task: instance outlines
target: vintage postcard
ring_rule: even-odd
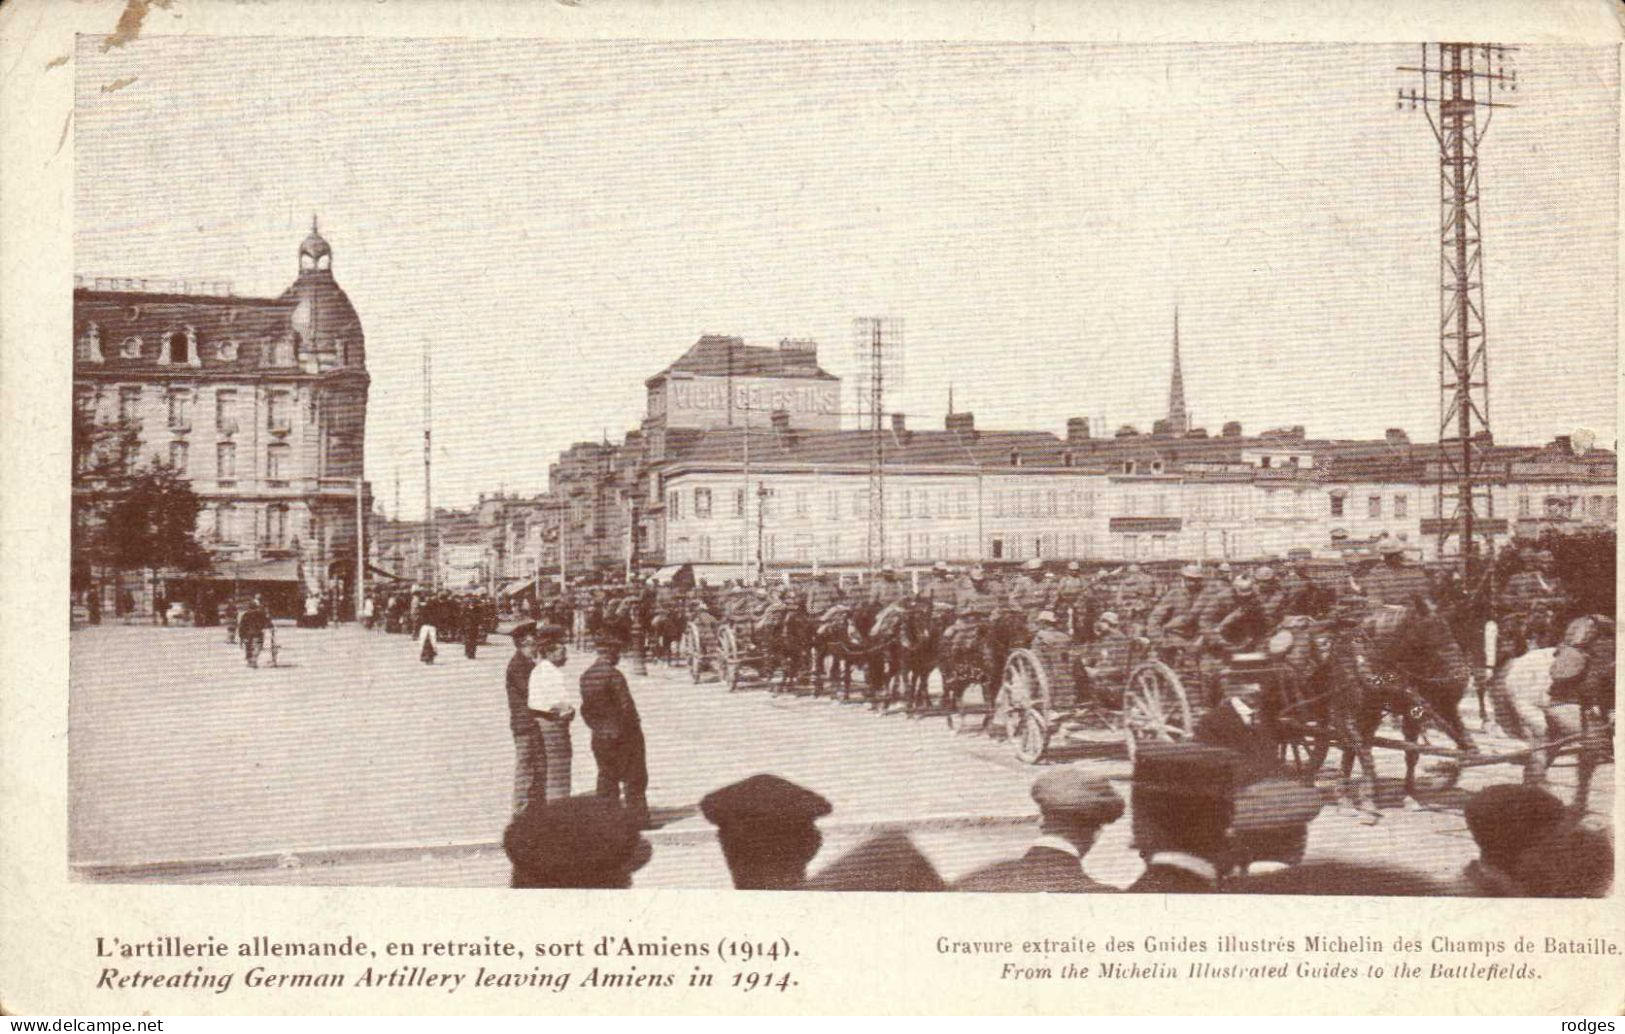
[[[1605,7],[1574,3],[1560,33],[1531,5],[1503,5],[1466,24],[1427,10],[1238,28],[1210,4],[1112,15],[1070,7],[920,5],[830,22],[809,6],[130,4],[8,8],[5,160],[36,208],[6,205],[6,435],[5,888],[0,1006],[25,1012],[1179,1011],[1617,1012],[1624,963],[1615,872],[1620,39]]]

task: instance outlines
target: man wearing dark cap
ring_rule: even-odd
[[[1482,789],[1467,801],[1464,810],[1467,826],[1480,852],[1480,857],[1467,865],[1450,889],[1457,896],[1495,897],[1521,896],[1524,892],[1512,876],[1520,854],[1555,834],[1567,818],[1565,808],[1558,798],[1537,787],[1514,784],[1497,784]]]
[[[823,843],[814,821],[832,812],[831,804],[817,793],[774,775],[760,774],[709,793],[700,803],[701,812],[718,830],[718,840],[737,890],[777,890],[797,888],[804,881],[807,867]]]
[[[615,803],[597,796],[568,798],[554,803],[534,802],[511,821],[504,834],[503,845],[512,865],[510,887],[522,889],[553,888],[624,889],[631,886],[631,875],[647,862],[652,852],[632,816]]]
[[[597,791],[599,796],[618,801],[622,800],[640,826],[648,820],[646,790],[648,780],[645,755],[645,742],[638,711],[624,676],[616,668],[620,655],[620,642],[612,636],[602,633],[595,642],[597,657],[580,677],[581,715],[591,732],[592,751],[598,768]]]
[[[541,802],[545,783],[545,761],[544,746],[528,705],[529,682],[539,656],[536,623],[524,621],[513,629],[511,635],[515,649],[504,674],[510,729],[516,747],[516,763],[512,801],[513,812],[517,815],[533,801]]]
[[[1214,891],[1228,848],[1227,835],[1233,812],[1233,793],[1241,758],[1231,750],[1197,744],[1149,744],[1140,745],[1134,767],[1131,800],[1134,844],[1146,862],[1146,871],[1128,890],[1147,893],[1201,893]]]
[[[956,890],[976,892],[1038,892],[1077,893],[1116,892],[1116,888],[1093,880],[1083,872],[1082,863],[1102,827],[1118,820],[1125,810],[1122,798],[1105,779],[1089,776],[1080,766],[1068,766],[1047,771],[1034,782],[1031,793],[1040,810],[1039,835],[1023,857],[1002,862],[967,876],[955,885]]]

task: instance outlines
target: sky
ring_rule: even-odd
[[[1438,150],[1421,111],[1395,110],[1416,46],[696,43],[144,37],[112,51],[83,36],[77,53],[75,269],[82,274],[231,280],[240,295],[276,295],[292,281],[313,211],[334,251],[333,270],[363,319],[371,378],[366,472],[385,511],[421,512],[422,353],[432,353],[436,504],[467,505],[483,491],[540,492],[557,452],[578,440],[617,439],[643,416],[644,382],[706,332],[736,334],[755,345],[811,336],[831,373],[855,380],[852,319],[883,314],[903,321],[904,380],[887,401],[916,427],[940,427],[949,394],[985,428],[1062,430],[1070,415],[1147,428],[1166,408],[1173,315],[1177,306],[1188,404],[1197,425],[1304,426],[1313,437],[1375,437],[1391,426],[1432,441],[1438,424]],[[1613,49],[1527,47],[1517,54],[1517,108],[1496,114],[1480,151],[1492,425],[1499,441],[1536,443],[1581,428],[1616,442],[1619,67]]]

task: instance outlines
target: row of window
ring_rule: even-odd
[[[1239,488],[1216,492],[1203,491],[1124,493],[1116,510],[1123,516],[1167,516],[1182,506],[1186,517],[1196,520],[1223,518],[1237,521],[1246,517],[1250,489]],[[987,493],[992,517],[1095,517],[1096,500],[1094,491],[1080,488],[999,490]],[[884,515],[893,518],[968,518],[973,510],[970,489],[898,487],[884,494]],[[1615,517],[1617,502],[1614,496],[1548,496],[1543,499],[1543,516],[1550,518]],[[1310,491],[1265,488],[1260,516],[1304,519],[1310,514]],[[759,496],[764,519],[790,515],[803,520],[811,515],[811,490],[787,490],[789,510],[787,515],[779,492],[770,489]],[[850,491],[849,505],[843,508],[840,489],[825,492],[825,516],[833,522],[846,518],[866,519],[870,514],[870,495],[867,487]],[[1410,494],[1398,493],[1391,496],[1372,494],[1365,498],[1364,512],[1367,519],[1410,518]],[[692,489],[692,517],[707,520],[717,515],[711,488]],[[687,520],[690,491],[674,490],[668,493],[667,517],[670,522]],[[1329,516],[1336,518],[1352,517],[1347,494],[1335,491],[1328,496]],[[746,495],[741,488],[730,491],[729,517],[744,517]],[[1518,496],[1518,517],[1533,517],[1531,496]],[[1432,502],[1432,516],[1441,516],[1436,494]]]
[[[294,475],[291,446],[284,443],[272,443],[265,448],[264,478],[273,481],[290,480]],[[221,442],[216,445],[215,479],[223,483],[238,479],[238,448],[235,443]],[[191,476],[191,443],[177,439],[168,444],[167,463],[183,476]],[[122,461],[126,473],[133,474],[139,465],[140,449],[130,449],[123,454]],[[81,461],[88,466],[92,459],[88,454]]]
[[[201,350],[195,331],[188,328],[170,331],[161,337],[155,361],[161,365],[201,366]],[[92,322],[84,335],[75,344],[75,358],[82,362],[103,363],[106,359],[99,326]],[[261,354],[267,365],[291,366],[301,339],[296,332],[292,337],[271,341]],[[210,343],[209,347],[213,355],[222,362],[235,362],[241,353],[241,344],[233,338]],[[141,359],[146,347],[141,336],[127,336],[118,343],[117,354],[120,359]],[[343,341],[336,341],[334,346],[344,355]]]
[[[291,390],[270,390],[265,395],[266,428],[277,433],[291,431],[296,398]],[[191,428],[195,392],[189,388],[171,388],[166,393],[167,423],[171,430],[187,430]],[[238,417],[239,394],[237,390],[222,388],[214,392],[216,430],[223,434],[236,433],[240,428]],[[137,386],[125,386],[118,390],[118,420],[122,426],[139,428],[142,422],[141,410],[143,389]],[[94,417],[97,396],[95,387],[82,386],[76,389],[75,404],[80,413],[87,417]]]
[[[284,548],[291,544],[292,530],[289,507],[285,504],[273,504],[264,508],[264,526],[259,525],[258,510],[251,508],[240,508],[231,503],[220,503],[204,511],[204,535],[212,541],[224,545],[232,545],[257,541],[264,548]]]

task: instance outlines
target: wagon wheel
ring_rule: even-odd
[[[682,647],[692,682],[696,684],[700,682],[704,664],[703,649],[698,628],[691,626],[684,631],[682,642]]]
[[[1037,656],[1029,650],[1019,647],[1008,655],[1002,675],[1001,686],[994,708],[994,720],[1003,730],[1007,738],[1015,740],[1020,736],[1023,709],[1043,711],[1051,699],[1047,674]]]
[[[1123,699],[1123,724],[1126,747],[1131,761],[1136,757],[1139,744],[1143,742],[1182,742],[1192,738],[1194,729],[1192,714],[1183,684],[1178,674],[1162,662],[1153,660],[1141,663],[1130,672]]]
[[[738,685],[740,661],[738,643],[733,630],[730,626],[724,625],[718,630],[718,644],[722,678],[731,693]]]
[[[1041,760],[1047,748],[1051,733],[1051,727],[1040,711],[1032,707],[1023,707],[1017,713],[1015,739],[1017,758],[1027,764],[1036,764]]]

